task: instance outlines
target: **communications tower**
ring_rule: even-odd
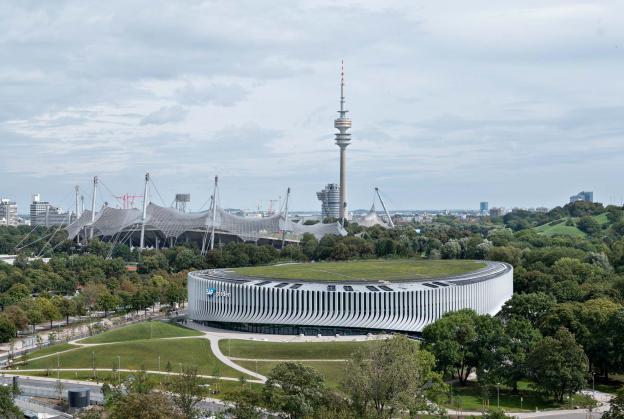
[[[339,117],[334,122],[334,126],[339,132],[335,134],[335,141],[340,149],[340,219],[343,223],[348,216],[347,199],[346,165],[346,149],[351,140],[351,134],[347,132],[351,127],[351,119],[347,118],[347,111],[344,106],[345,105],[344,86],[344,61],[341,64],[341,79],[340,92],[341,90]]]

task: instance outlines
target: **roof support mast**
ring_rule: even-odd
[[[79,205],[80,199],[79,187],[77,184],[75,187],[75,221],[77,221],[80,216],[80,209]],[[76,237],[76,242],[80,244],[80,231],[79,231]],[[68,225],[71,224],[71,214],[68,221]]]
[[[215,230],[216,214],[216,209],[217,201],[216,197],[218,184],[218,176],[215,176],[214,184],[214,188],[212,200],[212,224],[211,229],[210,246],[210,250],[214,249]]]
[[[145,226],[146,217],[147,203],[149,198],[148,193],[149,195],[149,185],[150,177],[149,173],[145,173],[145,182],[143,200],[142,222],[141,223],[140,246],[141,252],[144,248]]]
[[[282,229],[282,236],[281,249],[283,249],[285,244],[285,240],[286,228],[288,225],[288,206],[290,191],[292,190],[288,186],[285,200],[284,221],[284,225]]]
[[[378,187],[375,187],[375,190],[379,199],[380,202],[384,210],[385,214],[388,219],[388,222],[391,228],[394,228],[395,226],[385,205],[383,200],[380,195]]]
[[[91,226],[89,234],[89,239],[92,239],[94,234],[94,229],[93,225],[95,220],[95,216],[96,212],[95,211],[96,197],[97,191],[98,177],[94,175],[93,182],[93,191],[92,195],[91,214]]]
[[[79,205],[80,195],[79,191],[79,187],[77,184],[75,187],[75,214],[76,220],[79,218],[80,214],[79,209],[80,211]]]

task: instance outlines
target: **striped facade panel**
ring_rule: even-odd
[[[503,268],[481,279],[473,276],[468,280],[448,280],[444,286],[423,286],[422,281],[410,283],[392,283],[390,291],[373,291],[362,285],[356,290],[348,291],[338,284],[333,291],[328,290],[326,284],[305,284],[299,287],[289,284],[276,288],[279,282],[241,281],[230,280],[214,274],[214,271],[201,271],[188,273],[189,317],[193,320],[204,321],[281,325],[347,327],[362,329],[375,329],[418,332],[448,312],[470,307],[480,314],[496,314],[513,293],[513,267],[499,263]]]

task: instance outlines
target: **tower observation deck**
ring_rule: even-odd
[[[346,147],[351,143],[351,134],[347,131],[352,127],[351,119],[347,117],[347,111],[345,108],[344,83],[344,62],[342,62],[341,69],[341,79],[340,92],[341,90],[339,117],[334,122],[334,126],[339,132],[335,134],[335,143],[340,147],[340,219],[343,220],[348,217],[347,198],[346,164]]]

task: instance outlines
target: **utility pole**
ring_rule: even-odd
[[[145,182],[143,200],[143,205],[142,218],[140,238],[140,250],[141,252],[144,248],[145,224],[146,218],[146,214],[149,189],[149,183],[150,177],[149,173],[145,173]]]
[[[91,226],[89,235],[89,239],[93,239],[94,230],[93,223],[94,225],[95,217],[95,212],[96,198],[97,190],[98,178],[96,175],[93,179],[93,191],[92,195],[91,214]]]
[[[214,182],[214,186],[212,202],[212,222],[211,231],[210,246],[210,250],[214,250],[215,230],[216,215],[217,199],[218,176],[215,176]]]
[[[284,250],[286,229],[288,225],[288,206],[290,191],[292,190],[288,186],[285,201],[284,221],[284,225],[282,229],[282,236],[281,249]]]

